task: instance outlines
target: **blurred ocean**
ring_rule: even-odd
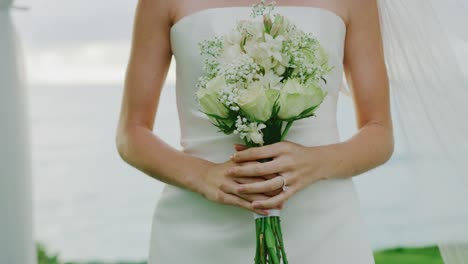
[[[141,259],[146,257],[148,248],[151,220],[154,206],[162,189],[163,185],[124,163],[119,157],[114,144],[115,130],[119,113],[122,89],[115,86],[50,86],[32,87],[30,91],[30,102],[33,163],[35,230],[37,240],[42,241],[54,251],[58,251],[65,260],[97,259]],[[169,100],[161,100],[161,108],[156,132],[174,145],[177,143],[178,126],[176,113]]]
[[[33,161],[35,230],[37,240],[44,242],[52,251],[57,252],[66,260],[139,260],[147,257],[153,210],[164,185],[124,163],[120,158],[114,145],[115,133],[122,95],[122,87],[111,85],[94,86],[90,85],[52,85],[36,86],[30,88],[29,99],[30,105]],[[403,195],[395,195],[396,191],[405,189],[405,178],[397,182],[398,186],[390,186],[385,184],[386,176],[381,174],[371,176],[361,175],[355,180],[358,184],[359,194],[363,198],[362,207],[369,226],[371,241],[376,248],[394,245],[397,237],[401,243],[406,235],[408,243],[420,239],[420,234],[411,230],[406,230],[402,222],[409,220],[407,215],[403,220],[399,216],[406,214],[404,205],[407,198]],[[163,89],[154,132],[174,147],[179,148],[179,127],[175,99],[174,85],[170,83]],[[338,120],[342,139],[348,138],[356,131],[351,99],[340,94]],[[398,177],[396,168],[393,177]],[[399,158],[397,153],[392,159]]]

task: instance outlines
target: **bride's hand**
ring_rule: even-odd
[[[228,175],[232,177],[262,177],[262,175],[276,175],[268,180],[251,183],[242,184],[238,190],[238,194],[253,194],[266,193],[281,190],[278,194],[267,199],[255,200],[252,204],[254,208],[268,209],[275,208],[281,205],[294,194],[310,184],[326,177],[326,169],[329,163],[324,151],[320,146],[311,148],[288,141],[284,141],[260,147],[256,147],[248,148],[244,145],[235,145],[235,149],[239,151],[230,158],[238,165],[228,169]],[[249,161],[254,161],[266,158],[272,158],[274,160],[262,163],[257,162],[246,164]],[[283,178],[278,175],[283,175],[286,179],[287,190],[282,192]]]
[[[265,178],[261,177],[241,177],[229,176],[227,172],[229,168],[240,165],[239,164],[229,160],[222,163],[214,163],[202,174],[202,178],[199,182],[198,192],[204,197],[209,200],[222,204],[238,206],[259,214],[268,214],[268,209],[253,208],[252,203],[254,201],[267,199],[277,193],[270,193],[270,195],[255,193],[257,194],[244,194],[237,191],[242,184],[250,184],[265,181]],[[244,162],[240,164],[246,165],[255,162]],[[267,177],[272,177],[271,175],[267,175]]]

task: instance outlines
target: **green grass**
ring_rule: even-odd
[[[397,248],[378,251],[374,252],[375,262],[377,264],[443,264],[443,262],[439,250],[437,246],[431,246],[433,247],[413,248]],[[42,243],[37,245],[38,259],[38,264],[146,264],[146,262],[117,262],[113,263],[95,262],[62,262],[60,259],[58,254],[48,252]]]
[[[59,255],[50,253],[42,243],[38,243],[36,246],[37,251],[38,263],[39,264],[61,264],[60,260],[59,259]]]
[[[444,264],[440,254],[439,250],[437,246],[431,246],[433,247],[413,248],[397,248],[374,252],[374,255],[376,264]]]

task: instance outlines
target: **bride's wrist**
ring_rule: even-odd
[[[211,168],[215,165],[214,163],[207,160],[201,159],[199,159],[196,166],[193,166],[190,170],[189,177],[186,182],[188,182],[186,184],[187,188],[197,193],[202,194],[203,194],[204,190],[205,185],[206,186],[204,178],[208,173]]]
[[[343,143],[343,142],[326,145],[318,146],[320,154],[320,160],[319,165],[318,163],[319,168],[317,172],[319,180],[326,180],[341,177],[340,170],[342,159],[339,153]],[[316,158],[317,154],[317,149],[311,153],[312,158]],[[312,148],[317,148],[316,146]]]

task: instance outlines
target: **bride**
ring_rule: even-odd
[[[162,0],[158,1],[139,1],[136,12],[131,54],[128,66],[116,142],[119,153],[125,161],[155,179],[166,183],[154,214],[148,263],[159,264],[196,263],[253,263],[255,242],[252,212],[268,216],[270,209],[280,209],[286,249],[290,263],[351,263],[358,264],[375,263],[354,184],[351,178],[386,163],[394,151],[394,141],[390,102],[389,83],[385,61],[378,5],[377,0],[290,1],[282,0],[276,4],[275,11],[284,15],[304,31],[313,33],[330,53],[330,62],[334,67],[327,80],[326,88],[329,94],[317,112],[317,117],[299,121],[291,129],[285,142],[247,149],[236,136],[220,134],[199,110],[194,95],[196,91],[195,83],[202,72],[202,58],[198,55],[197,43],[204,39],[225,33],[233,27],[237,19],[248,18],[253,1],[227,1]],[[172,55],[177,61],[176,91],[181,134],[182,152],[172,148],[152,132],[160,96]],[[358,131],[354,136],[344,141],[340,141],[336,121],[336,104],[342,88],[342,75],[345,75],[356,112]],[[260,163],[255,160],[273,158],[270,162]]]

